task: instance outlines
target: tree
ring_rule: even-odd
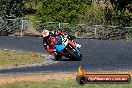
[[[112,22],[117,25],[120,26],[131,26],[132,24],[132,15],[131,11],[130,4],[132,4],[132,0],[110,0],[110,1],[112,5],[113,9],[112,13],[113,12],[112,18]]]
[[[80,23],[78,22],[82,19],[87,7],[87,6],[91,4],[91,0],[42,0],[41,2],[40,0],[39,7],[38,5],[37,10],[36,17],[45,22],[50,21],[61,22],[76,23]]]
[[[87,9],[86,13],[85,14],[85,20],[88,25],[104,25],[105,24],[104,13],[103,13],[104,11],[104,7],[99,6],[101,5],[97,5],[95,6],[91,6],[91,8]]]
[[[22,17],[23,13],[24,5],[22,1],[23,0],[0,0],[0,16],[4,16],[2,17],[8,16],[21,17]]]
[[[5,0],[0,0],[0,16],[3,17],[5,15],[6,11],[7,1]]]
[[[115,10],[121,10],[119,11],[125,10],[130,3],[132,3],[132,0],[110,0],[111,3]]]
[[[24,10],[24,4],[22,0],[0,0],[0,17],[5,20],[5,19],[9,19],[20,18],[24,16],[24,12],[23,14]],[[17,24],[19,23],[16,21],[11,20],[7,20],[3,23],[6,23],[0,28],[3,30],[0,30],[0,35],[8,35],[17,31],[18,31],[21,26]]]
[[[23,2],[25,2],[26,7],[31,8],[36,8],[37,5],[40,0],[23,0]]]

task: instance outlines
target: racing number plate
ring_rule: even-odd
[[[67,38],[63,38],[62,40],[62,44],[65,45],[67,45]]]

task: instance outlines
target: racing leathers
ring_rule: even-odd
[[[51,58],[54,60],[62,59],[61,58],[62,56],[57,53],[55,49],[54,44],[58,41],[55,39],[61,35],[66,37],[72,41],[73,41],[73,36],[69,35],[65,35],[65,33],[63,32],[59,32],[55,34],[54,34],[51,32],[49,32],[49,36],[43,38],[43,45],[46,50],[51,54],[52,54]],[[75,45],[77,45],[76,42]]]

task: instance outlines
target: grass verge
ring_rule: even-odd
[[[46,82],[20,82],[16,83],[18,82],[11,84],[2,85],[1,88],[132,88],[132,83],[128,84],[92,84],[78,85],[75,80],[64,80],[62,81],[58,80],[60,81],[50,80]]]
[[[19,51],[5,50],[0,50],[0,68],[12,66],[16,66],[30,64],[38,63],[43,61],[46,60],[45,57],[40,54],[33,53],[31,52]]]
[[[76,73],[58,73],[60,72],[56,73],[56,72],[54,73],[43,73],[25,74],[5,75],[0,75],[0,88],[132,88],[132,82],[128,84],[90,84],[78,85],[75,79],[76,79]],[[115,73],[113,72],[107,72],[107,74],[110,73]],[[100,73],[100,72],[96,72],[96,73]],[[123,72],[123,74],[125,73],[127,72]],[[130,73],[132,72],[128,72],[126,73]],[[105,73],[103,72],[101,72],[101,73]],[[92,73],[94,72],[89,72]]]

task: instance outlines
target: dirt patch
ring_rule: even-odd
[[[36,73],[30,74],[21,74],[9,75],[11,74],[7,75],[2,74],[4,75],[0,75],[0,85],[5,84],[9,83],[7,84],[18,82],[26,82],[24,81],[33,82],[44,82],[50,80],[75,80],[76,76],[77,73],[73,72],[70,73],[69,71],[69,73],[65,72],[66,73],[62,72],[63,73],[60,72],[56,73],[38,73],[34,74]],[[132,77],[132,71],[91,71],[87,72],[87,74],[130,74]]]

